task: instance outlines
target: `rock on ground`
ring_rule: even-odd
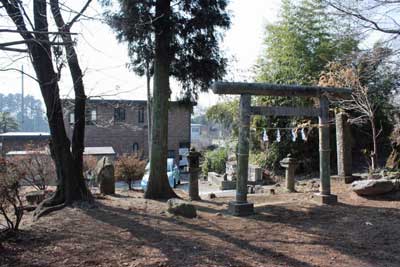
[[[198,215],[197,214],[195,206],[185,201],[176,198],[172,198],[167,201],[167,205],[168,205],[167,211],[172,214],[182,216],[188,218],[194,218]]]
[[[370,196],[379,195],[383,194],[388,193],[395,189],[395,183],[389,180],[383,179],[379,179],[377,180],[366,180],[356,181],[352,183],[352,190],[357,194],[363,196]]]
[[[41,202],[45,199],[45,191],[43,190],[38,190],[40,191],[36,191],[30,192],[26,194],[26,198],[27,202],[31,205],[39,204]]]

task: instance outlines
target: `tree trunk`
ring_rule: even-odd
[[[155,28],[155,46],[153,94],[152,113],[153,117],[152,122],[152,137],[150,165],[150,174],[147,189],[145,193],[145,198],[156,199],[164,199],[177,196],[169,185],[167,173],[168,128],[168,106],[170,94],[169,81],[170,64],[171,60],[170,49],[171,36],[170,17],[171,9],[170,4],[171,0],[156,0],[156,20],[154,24]]]
[[[71,143],[67,136],[64,124],[62,107],[59,93],[58,80],[58,76],[54,71],[50,43],[48,34],[47,9],[47,4],[45,0],[34,0],[33,5],[34,23],[36,32],[33,36],[27,30],[20,10],[14,5],[4,0],[1,1],[6,10],[8,15],[15,23],[22,37],[26,40],[31,40],[27,44],[31,59],[45,104],[51,137],[50,146],[51,155],[55,162],[57,174],[57,189],[55,194],[41,203],[36,210],[34,215],[37,218],[50,212],[64,207],[76,201],[88,200],[92,199],[91,195],[84,182],[83,175],[78,169],[70,148]]]
[[[376,127],[374,121],[374,117],[373,117],[369,119],[371,120],[370,121],[372,132],[373,150],[371,154],[371,168],[373,172],[378,166],[377,163],[378,156],[377,149],[377,138]]]
[[[147,90],[147,112],[148,132],[148,157],[150,160],[151,156],[151,152],[152,134],[152,104],[151,91],[150,84],[151,80],[150,67],[149,63],[147,63],[146,70]]]
[[[132,182],[132,180],[128,180],[127,184],[128,182],[128,188],[130,191],[133,190],[132,185],[133,180]]]
[[[71,25],[66,25],[60,11],[59,2],[58,0],[51,0],[50,2],[51,10],[59,32],[65,32],[66,34],[61,35],[63,41],[65,45],[67,60],[70,71],[74,89],[75,96],[74,107],[74,115],[75,119],[72,140],[72,156],[75,164],[76,174],[80,177],[79,181],[81,187],[86,187],[86,186],[83,174],[83,157],[84,147],[85,125],[85,111],[86,97],[84,88],[82,71],[79,64],[78,57],[74,48],[72,39],[70,34],[70,29]]]

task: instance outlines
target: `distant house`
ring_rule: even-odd
[[[5,155],[11,151],[23,151],[29,149],[33,149],[42,148],[48,145],[50,138],[50,133],[34,132],[8,132],[0,134],[0,151],[1,155]]]
[[[192,146],[199,150],[203,150],[212,145],[219,145],[227,140],[225,140],[229,135],[229,133],[223,131],[222,127],[218,124],[211,123],[205,124],[197,124],[191,123],[191,142]]]
[[[134,100],[113,100],[91,99],[87,101],[85,121],[86,122],[85,135],[85,143],[86,147],[112,147],[117,155],[137,152],[142,153],[143,157],[148,158],[148,135],[147,112],[147,102]],[[175,158],[176,162],[182,162],[184,156],[178,153],[189,150],[190,144],[190,121],[193,104],[177,102],[170,102],[169,109],[168,142],[168,157]],[[71,137],[75,120],[73,110],[73,100],[63,100],[64,114],[64,120],[68,136]]]
[[[200,140],[201,135],[201,131],[202,125],[200,124],[193,124],[192,122],[191,127],[191,139],[192,143],[194,141],[196,142]]]

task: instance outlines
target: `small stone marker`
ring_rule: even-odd
[[[96,177],[96,181],[100,186],[100,191],[102,194],[109,195],[115,194],[115,185],[114,170],[114,166],[111,159],[108,157],[103,156],[99,161],[98,161],[95,169]]]
[[[176,198],[172,198],[167,201],[167,205],[168,205],[167,211],[172,214],[177,215],[188,218],[194,218],[198,215],[197,214],[195,206],[183,200]]]
[[[292,158],[290,154],[288,154],[287,157],[280,161],[280,165],[284,168],[285,168],[286,190],[289,192],[295,192],[295,170],[298,165],[297,160],[293,158]]]

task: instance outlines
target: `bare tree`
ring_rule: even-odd
[[[340,100],[336,101],[339,107],[351,114],[350,122],[354,124],[360,125],[368,123],[371,130],[372,149],[369,155],[371,163],[371,169],[374,170],[378,167],[377,158],[378,160],[378,148],[377,141],[382,132],[382,127],[378,130],[377,112],[382,108],[384,103],[389,104],[388,96],[393,88],[394,84],[392,84],[394,77],[386,73],[382,76],[382,66],[386,64],[391,54],[391,50],[377,46],[373,50],[362,53],[349,64],[331,63],[327,66],[327,71],[322,74],[320,78],[319,85],[324,86],[328,86],[347,87],[353,89],[352,94],[350,99]]]
[[[387,34],[394,35],[396,38],[400,33],[400,23],[398,14],[400,10],[400,1],[396,0],[364,0],[360,1],[344,0],[346,1],[338,0],[323,0],[343,15],[352,17],[364,28],[378,31]]]
[[[22,38],[19,44],[25,44],[28,49],[21,49],[28,52],[36,74],[36,80],[38,81],[45,104],[51,136],[50,151],[56,166],[57,174],[57,189],[54,195],[40,204],[35,212],[37,218],[54,210],[60,209],[76,201],[91,201],[92,197],[85,183],[82,170],[82,160],[84,129],[84,120],[85,96],[82,81],[82,77],[71,37],[70,28],[80,17],[91,1],[87,1],[82,10],[75,15],[70,22],[64,24],[57,1],[51,1],[51,9],[59,31],[50,32],[49,28],[47,11],[48,3],[44,0],[32,0],[33,19],[29,17],[21,1],[13,0],[0,0],[3,9],[16,27],[9,32],[18,32]],[[58,84],[59,76],[54,70],[52,45],[64,45],[67,52],[67,59],[74,85],[76,107],[75,114],[76,122],[72,139],[72,153],[70,149],[71,143],[66,133],[63,118],[63,113]],[[62,42],[56,42],[50,39],[51,35],[62,36]]]

